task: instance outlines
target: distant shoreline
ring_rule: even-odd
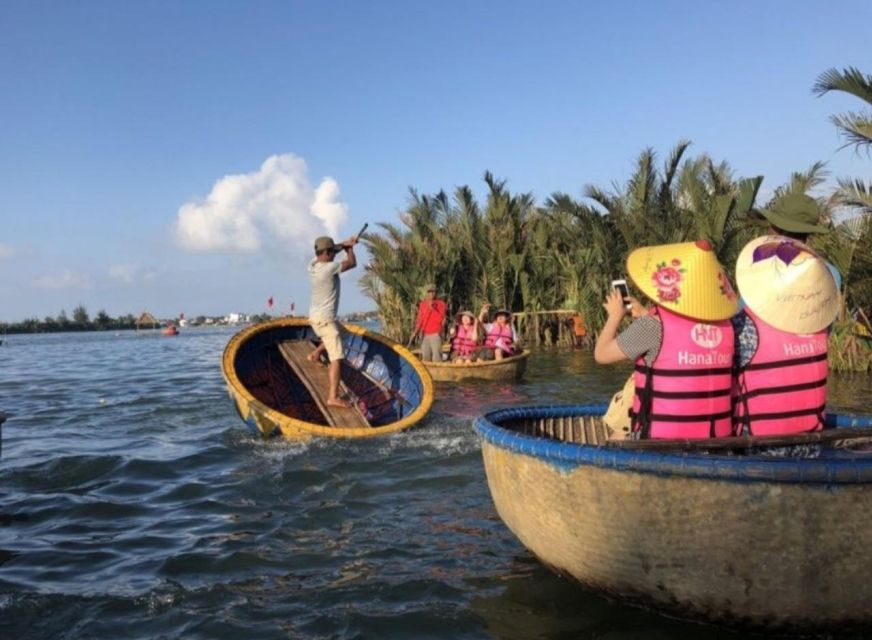
[[[5,335],[123,331],[157,331],[171,324],[181,329],[204,327],[233,326],[242,326],[266,321],[285,316],[264,314],[233,314],[229,316],[197,316],[182,322],[182,318],[160,319],[155,318],[155,323],[137,323],[137,319],[129,314],[115,319],[101,311],[93,320],[88,317],[87,311],[78,307],[74,312],[74,319],[69,319],[63,311],[57,318],[47,317],[43,320],[33,318],[15,323],[0,323],[0,340]],[[341,316],[340,321],[355,323],[380,320],[377,310],[366,312],[354,312]]]

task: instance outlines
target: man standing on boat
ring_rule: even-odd
[[[442,360],[442,332],[446,317],[446,303],[436,298],[437,289],[435,284],[428,284],[425,288],[425,298],[419,303],[415,329],[412,336],[413,340],[417,335],[422,335],[421,350],[421,357],[423,361],[437,362]]]
[[[326,351],[330,361],[328,375],[328,390],[327,405],[349,408],[352,404],[339,396],[340,366],[344,354],[337,317],[340,292],[340,281],[339,274],[355,267],[357,263],[353,248],[358,241],[357,235],[338,245],[333,242],[332,238],[327,236],[315,239],[314,249],[316,257],[309,263],[308,270],[312,289],[309,318],[313,330],[323,343],[307,357],[310,361],[317,362],[322,352]],[[345,259],[339,263],[334,262],[334,258],[339,249],[345,250]]]

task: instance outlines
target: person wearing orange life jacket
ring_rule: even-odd
[[[495,314],[494,321],[490,323],[486,321],[491,304],[487,303],[482,308],[479,315],[479,323],[483,326],[484,338],[484,345],[478,352],[478,360],[500,360],[505,357],[509,357],[517,353],[517,333],[514,326],[511,322],[511,311],[504,309],[498,310]]]
[[[627,260],[627,273],[638,290],[656,304],[648,313],[641,313],[638,301],[632,300],[636,320],[618,335],[618,328],[626,312],[625,303],[618,291],[610,292],[604,305],[609,316],[596,342],[594,356],[597,363],[606,364],[628,359],[635,361],[635,390],[630,411],[631,438],[680,438],[697,439],[728,436],[732,431],[731,408],[733,330],[729,319],[737,312],[737,297],[709,242],[701,241],[646,247],[632,251]]]
[[[479,331],[478,322],[475,316],[469,311],[464,310],[455,315],[455,325],[450,329],[449,334],[451,345],[451,349],[449,357],[451,361],[462,364],[471,362],[475,355],[479,339]]]
[[[831,270],[826,262],[804,243],[786,236],[770,235],[754,239],[741,250],[736,267],[736,281],[745,306],[733,321],[736,338],[736,367],[734,417],[734,434],[739,435],[782,435],[821,430],[824,424],[828,365],[828,329],[839,310],[839,291]]]

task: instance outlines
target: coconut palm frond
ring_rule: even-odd
[[[811,90],[814,94],[821,96],[831,91],[839,91],[853,95],[872,105],[872,75],[865,74],[855,67],[848,67],[840,71],[834,68],[829,69],[818,76]]]
[[[663,177],[663,184],[666,189],[670,188],[681,164],[683,156],[691,144],[690,140],[680,140],[673,148],[664,166]]]
[[[792,173],[787,183],[779,186],[775,189],[773,201],[776,201],[789,194],[806,194],[814,188],[823,184],[829,173],[825,168],[827,163],[818,160],[805,171],[797,172]]]
[[[867,146],[872,145],[872,114],[864,112],[847,112],[847,113],[831,116],[831,121],[840,129],[845,142],[842,148],[853,146],[858,150]]]
[[[839,91],[853,95],[865,102],[868,106],[872,106],[872,75],[865,74],[855,67],[848,67],[840,71],[834,68],[829,69],[821,74],[813,85],[812,90],[816,95],[821,96],[830,91]],[[846,142],[843,146],[853,146],[858,150],[872,146],[872,112],[848,112],[831,116],[831,120],[841,132]]]
[[[853,179],[843,178],[838,181],[839,187],[836,193],[837,200],[840,205],[859,209],[866,213],[872,213],[872,183],[867,183],[860,179]]]

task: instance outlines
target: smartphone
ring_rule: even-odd
[[[626,281],[625,279],[616,279],[611,282],[612,288],[618,290],[620,293],[622,298],[625,302],[625,306],[628,311],[631,307],[629,301],[629,293]]]

